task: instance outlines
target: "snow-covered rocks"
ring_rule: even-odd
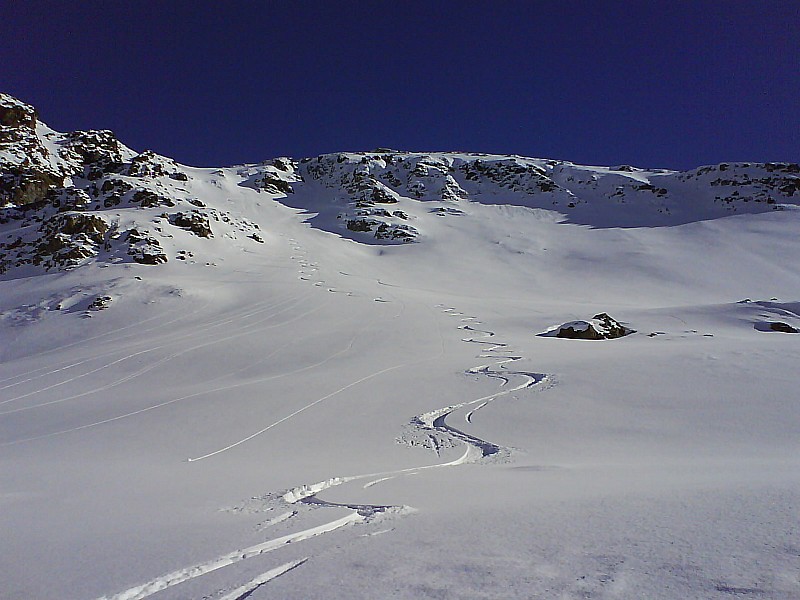
[[[124,238],[128,245],[127,253],[136,262],[140,264],[151,265],[156,265],[168,262],[168,257],[159,242],[155,237],[136,228],[133,228],[127,231]]]
[[[684,181],[696,181],[709,185],[714,194],[714,202],[726,205],[733,211],[742,210],[747,203],[765,203],[771,205],[781,202],[783,198],[792,198],[796,193],[800,193],[800,165],[796,163],[781,162],[755,163],[740,162],[742,163],[722,163],[715,165],[702,167],[680,174],[680,179]]]
[[[585,340],[597,340],[614,339],[635,333],[635,330],[625,326],[605,313],[598,313],[590,320],[577,320],[564,323],[549,330],[540,335],[547,337],[552,337]]]
[[[174,225],[191,232],[196,236],[206,238],[213,237],[213,233],[209,221],[209,216],[199,210],[195,209],[188,212],[178,212],[168,216],[169,222]]]
[[[124,146],[110,130],[77,131],[64,134],[53,131],[39,121],[34,108],[7,95],[0,93],[0,274],[20,267],[40,271],[71,269],[95,261],[101,263],[131,261],[149,265],[163,264],[173,257],[195,255],[184,247],[194,245],[187,236],[208,239],[214,237],[212,222],[226,244],[238,240],[240,233],[252,242],[263,243],[258,225],[240,214],[233,214],[228,205],[209,206],[199,198],[210,195],[219,196],[220,179],[208,170],[195,182],[191,170],[149,150],[138,153]],[[274,160],[267,168],[286,175],[292,164]],[[10,233],[3,234],[3,224]]]

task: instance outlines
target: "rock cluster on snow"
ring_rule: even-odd
[[[102,254],[108,259],[125,260],[151,265],[167,262],[170,254],[160,241],[175,236],[152,223],[158,221],[145,212],[157,209],[166,223],[201,238],[213,238],[211,221],[215,221],[256,241],[258,227],[253,223],[216,209],[207,208],[203,202],[188,193],[190,174],[174,161],[147,150],[138,154],[126,147],[109,131],[78,131],[62,134],[51,130],[39,121],[34,108],[6,94],[0,94],[0,225],[9,224],[14,231],[0,238],[0,273],[19,267],[29,266],[46,270],[72,268]],[[174,208],[182,208],[173,212],[162,212]]]
[[[611,317],[606,313],[599,313],[590,320],[578,320],[565,323],[550,330],[541,335],[548,337],[553,337],[584,340],[597,340],[614,339],[626,336],[636,332],[634,330],[627,327]]]
[[[681,174],[680,178],[684,181],[698,181],[708,185],[715,190],[714,201],[730,206],[733,211],[748,203],[763,203],[771,205],[781,202],[783,198],[794,196],[795,192],[800,192],[800,164],[783,162],[755,163],[721,163],[717,165],[703,167]]]

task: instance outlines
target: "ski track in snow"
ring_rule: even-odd
[[[115,382],[71,396],[52,401],[0,412],[0,415],[13,413],[63,402],[109,389],[136,377],[172,359],[196,350],[253,333],[254,327],[294,308],[309,296],[304,296],[298,301],[255,321],[247,322],[233,329],[226,328],[224,336],[215,338],[210,341],[183,349]],[[165,343],[126,355],[78,375],[64,379],[56,383],[41,388],[0,402],[0,406],[50,390],[86,377],[123,362],[167,347],[198,335],[229,324],[273,309],[271,306],[262,306],[251,312],[243,315],[230,317],[198,327],[181,335],[174,336]],[[296,315],[290,319],[268,327],[261,328],[258,332],[293,322],[321,309],[321,305]]]
[[[534,387],[548,380],[545,374],[509,370],[507,365],[523,358],[508,353],[506,344],[487,340],[495,336],[494,332],[473,327],[480,324],[476,317],[467,316],[453,308],[439,305],[438,309],[448,315],[461,318],[459,329],[475,333],[476,337],[462,338],[463,342],[481,344],[482,350],[478,357],[492,362],[467,369],[467,373],[484,375],[500,382],[497,391],[479,398],[437,409],[413,417],[408,425],[433,439],[437,455],[440,444],[462,445],[465,451],[454,460],[389,471],[334,477],[312,484],[305,484],[285,491],[278,498],[285,505],[304,505],[311,509],[327,508],[350,509],[349,514],[333,521],[226,554],[215,559],[177,570],[102,600],[140,600],[168,588],[237,562],[275,550],[285,545],[325,534],[349,525],[370,522],[379,517],[391,515],[399,516],[416,511],[411,506],[387,505],[327,501],[319,497],[320,493],[333,487],[367,479],[371,480],[360,487],[366,489],[385,481],[433,469],[448,468],[509,454],[510,450],[455,428],[445,421],[450,415],[465,408],[474,407],[465,414],[465,422],[471,423],[474,414],[499,398]],[[296,411],[237,441],[203,455],[186,460],[191,463],[205,460],[237,447],[325,401],[363,383],[395,370],[434,360],[444,355],[444,339],[437,319],[440,344],[439,355],[390,366],[366,375],[308,403]],[[267,582],[304,564],[309,558],[281,564],[226,594],[220,600],[243,600]],[[273,378],[294,375],[325,363],[351,350],[356,338],[372,324],[362,327],[351,339],[347,346],[317,364],[248,383],[259,383]],[[239,387],[233,385],[176,399],[82,428],[109,422],[202,394]],[[282,514],[267,524],[277,524],[297,515],[297,510]],[[303,260],[299,271],[301,278],[310,270],[316,270],[316,265]],[[406,306],[400,301],[401,310],[394,318],[402,314]],[[294,252],[304,252],[299,246],[294,246]],[[514,385],[509,385],[513,378],[521,381]],[[329,292],[341,291],[330,286]]]
[[[273,551],[286,545],[315,537],[353,523],[363,521],[363,517],[356,512],[352,512],[346,516],[324,524],[228,553],[211,560],[173,571],[145,583],[111,596],[102,596],[99,600],[140,600],[168,588],[238,562]],[[286,573],[290,569],[286,569],[278,574]]]
[[[52,437],[84,430],[135,416],[170,405],[187,400],[215,393],[223,392],[254,385],[304,372],[319,367],[351,350],[355,337],[353,337],[345,348],[330,355],[321,361],[290,371],[237,383],[207,389],[168,400],[154,405],[106,419],[71,428],[48,433],[37,436],[15,440],[1,444],[0,446],[8,446]],[[231,373],[226,373],[217,379],[229,377]],[[247,368],[255,366],[251,364]],[[213,382],[213,379],[205,383]]]
[[[308,558],[298,560],[289,562],[279,566],[266,572],[226,595],[219,600],[243,600],[251,595],[256,589],[269,581],[294,569],[307,562]]]
[[[137,329],[132,333],[116,337],[119,332],[136,327],[143,323],[158,319],[161,315],[151,317],[130,325],[121,327],[99,334],[41,352],[37,356],[45,356],[81,345],[107,337],[114,338],[114,344],[134,336],[141,338],[141,334],[156,330],[160,330],[169,325],[194,317],[211,303],[209,299],[201,306],[188,313],[182,312],[180,316],[157,324],[153,326]],[[93,355],[76,362],[68,362],[54,369],[50,366],[37,368],[32,370],[18,373],[0,380],[0,384],[8,384],[0,386],[0,390],[11,388],[85,363],[95,359],[102,355]],[[10,384],[6,383],[24,377],[29,378]],[[177,307],[169,313],[179,312],[181,307]]]
[[[252,327],[267,322],[273,317],[290,309],[299,304],[299,302],[278,312],[241,327],[234,329],[234,333],[215,338],[210,341],[183,349],[159,360],[114,382],[73,395],[42,403],[0,412],[0,415],[13,413],[61,403],[110,389],[148,372],[176,358],[196,350],[241,337],[258,333],[294,322],[321,309],[321,305],[296,315],[288,320],[256,330]],[[1,404],[19,399],[66,384],[135,357],[168,347],[178,340],[172,340],[167,344],[153,347],[125,356],[88,372],[41,389],[6,401]],[[198,332],[204,332],[204,328],[201,327],[183,337],[195,337]],[[232,330],[226,329],[227,334]]]
[[[457,410],[478,404],[476,408],[469,412],[466,420],[470,423],[473,413],[499,398],[532,387],[548,380],[546,375],[521,371],[516,372],[507,370],[506,364],[522,359],[522,357],[505,354],[495,354],[499,350],[505,350],[508,345],[501,343],[493,343],[477,357],[493,359],[494,365],[482,365],[469,369],[467,373],[478,373],[501,380],[499,391],[485,396],[418,415],[411,420],[411,425],[436,437],[445,438],[465,446],[465,451],[460,457],[452,461],[390,471],[332,478],[313,484],[308,484],[289,490],[283,494],[283,500],[290,504],[302,503],[316,507],[348,508],[357,512],[368,522],[376,517],[390,514],[399,515],[412,513],[416,510],[407,506],[333,502],[319,498],[319,494],[332,487],[366,479],[373,479],[361,487],[365,489],[400,476],[413,475],[425,470],[452,467],[481,460],[501,453],[510,454],[510,450],[459,430],[446,423],[447,417]],[[476,325],[481,323],[474,317],[466,316],[452,308],[439,306],[445,313]],[[476,329],[468,325],[461,325],[460,329],[470,330],[489,339],[495,335],[492,331]],[[521,383],[509,388],[505,388],[511,377],[522,378]],[[483,339],[463,338],[465,342],[487,344]]]
[[[206,459],[219,454],[236,447],[249,441],[282,423],[328,399],[337,395],[363,382],[388,372],[407,366],[403,364],[387,368],[365,376],[355,381],[311,402],[290,414],[255,432],[233,443],[201,456],[187,459],[188,462],[194,462]],[[347,346],[342,350],[331,355],[323,361],[314,365],[315,367],[330,361],[332,359],[351,351],[353,345],[359,334],[370,327],[372,323],[362,327],[351,339]],[[296,374],[296,371],[290,374]]]
[[[415,416],[412,421],[412,425],[435,436],[436,434],[455,439],[479,449],[483,458],[501,453],[508,455],[510,451],[497,445],[464,432],[446,423],[446,418],[458,410],[475,405],[479,405],[465,415],[465,421],[471,423],[473,414],[498,398],[526,389],[547,381],[547,374],[508,370],[506,365],[521,359],[523,357],[507,354],[497,354],[496,351],[507,351],[507,344],[480,340],[471,337],[461,339],[465,342],[488,345],[478,357],[492,359],[495,364],[485,364],[470,368],[467,372],[484,375],[501,381],[499,391],[476,399],[442,408]],[[445,313],[455,317],[460,317],[462,322],[469,322],[475,325],[480,324],[476,317],[467,316],[450,307],[440,307]],[[471,331],[482,335],[487,339],[495,336],[493,331],[476,329],[470,325],[461,325],[459,329]],[[506,387],[512,377],[521,379],[521,383],[512,387]]]
[[[10,377],[1,382],[5,382],[19,377],[30,376],[28,379],[1,387],[0,390],[6,389],[44,377],[102,358],[108,358],[108,352],[99,351],[86,357],[79,361],[66,364],[53,369],[49,367],[44,367]],[[265,303],[256,303],[238,311],[231,316],[226,316],[224,323],[220,320],[208,322],[203,326],[188,334],[162,336],[162,341],[166,339],[165,346],[192,336],[197,331],[205,331],[229,322],[249,317],[253,314],[252,310],[256,307],[264,308]],[[198,308],[190,312],[152,327],[139,330],[133,334],[122,336],[113,340],[115,345],[133,335],[140,337],[142,333],[148,333],[152,331],[159,331],[172,324],[194,319],[211,302],[209,301]],[[73,347],[109,335],[113,335],[117,332],[132,326],[128,326],[63,346],[57,350]],[[97,371],[104,367],[88,372],[63,382],[37,390],[31,393],[38,393]],[[147,345],[145,340],[126,345],[126,349],[133,347]],[[4,404],[31,395],[30,394],[6,400],[0,404]],[[112,351],[111,356],[125,351]],[[126,359],[139,353],[122,358]],[[48,354],[53,351],[48,351],[42,354]],[[34,372],[40,374],[33,376]]]

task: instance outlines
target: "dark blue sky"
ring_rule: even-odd
[[[715,2],[413,2],[214,2],[198,9],[199,2],[46,2],[6,0],[0,39],[0,89],[37,106],[43,120],[59,131],[107,127],[135,150],[151,149],[191,165],[225,165],[285,155],[300,157],[341,150],[367,150],[380,146],[412,150],[468,150],[567,159],[578,163],[683,168],[723,161],[800,160],[800,2],[741,1]]]

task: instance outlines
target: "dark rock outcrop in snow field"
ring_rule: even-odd
[[[599,340],[614,339],[635,333],[633,329],[627,327],[611,317],[606,313],[599,313],[590,320],[578,320],[565,323],[540,335],[548,337],[585,340]]]

